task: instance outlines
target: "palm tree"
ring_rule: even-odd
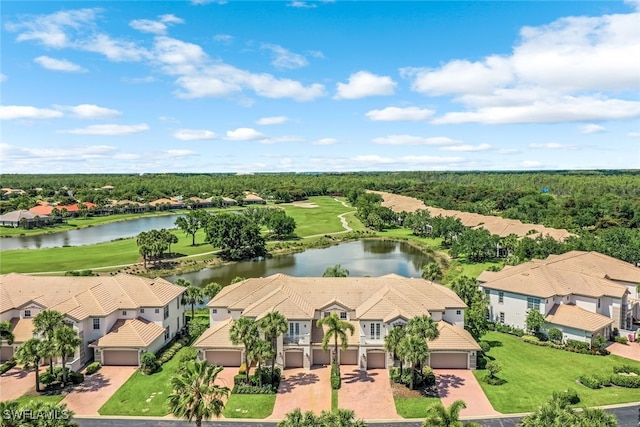
[[[244,357],[245,361],[247,382],[250,382],[250,355],[256,342],[259,340],[259,331],[257,323],[253,318],[242,317],[232,323],[230,331],[230,338],[233,344],[236,345],[243,344],[245,348]]]
[[[389,352],[393,354],[393,357],[395,360],[398,356],[398,351],[401,341],[405,337],[407,332],[406,328],[402,327],[393,327],[388,333],[385,337],[385,349]],[[400,357],[400,373],[402,373],[402,363],[403,359]]]
[[[334,266],[326,268],[326,269],[323,274],[323,277],[348,277],[349,275],[349,270],[342,268],[340,264],[339,264],[334,265]]]
[[[401,341],[399,346],[401,355],[408,361],[411,363],[411,377],[410,388],[413,389],[414,387],[415,373],[416,367],[420,365],[426,361],[429,355],[428,347],[425,339],[415,335],[409,335]]]
[[[280,421],[277,425],[277,427],[319,427],[319,420],[312,411],[308,411],[303,414],[299,407],[288,413],[287,413],[284,420]]]
[[[618,423],[615,415],[608,413],[602,409],[598,408],[584,408],[581,414],[579,415],[582,420],[583,426],[588,427],[616,427]]]
[[[54,344],[55,352],[61,355],[63,367],[63,386],[67,383],[66,357],[75,353],[76,349],[82,344],[82,339],[80,339],[77,332],[71,327],[66,325],[54,331]]]
[[[254,343],[251,349],[249,356],[250,360],[257,362],[257,367],[256,372],[260,372],[260,368],[265,361],[273,359],[275,355],[275,351],[269,342],[265,340],[259,339]],[[262,374],[258,375],[260,383],[260,387],[262,384]],[[273,384],[273,373],[270,378],[272,379],[271,384]]]
[[[41,333],[48,342],[53,342],[54,334],[55,330],[63,326],[64,324],[64,316],[59,312],[54,310],[46,309],[36,315],[33,321],[34,329],[34,333],[39,334]],[[56,355],[52,353],[49,359],[50,368],[50,372],[53,373],[53,357]]]
[[[48,342],[36,338],[32,338],[23,343],[23,345],[18,348],[16,356],[19,362],[25,365],[34,364],[36,370],[35,374],[36,386],[36,391],[40,393],[40,388],[39,371],[40,363],[45,356],[50,353],[50,346]]]
[[[462,409],[466,408],[466,403],[462,400],[456,400],[447,408],[440,402],[431,405],[427,410],[427,415],[422,425],[424,427],[462,427],[463,423],[459,420],[459,416]]]
[[[439,337],[439,333],[438,324],[434,321],[432,317],[425,315],[422,315],[411,318],[407,324],[408,334],[415,335],[423,339],[429,340],[433,340]]]
[[[210,300],[214,298],[221,290],[222,288],[219,284],[215,282],[212,282],[208,284],[203,288],[203,294]]]
[[[322,426],[356,427],[366,427],[366,423],[362,419],[358,420],[355,419],[355,414],[353,410],[339,408],[334,411],[322,411],[318,419],[318,420]]]
[[[277,351],[277,338],[288,331],[288,321],[283,315],[276,311],[272,311],[260,320],[258,325],[260,330],[264,335],[266,340],[269,342],[273,349],[273,356],[271,359],[271,381],[273,384],[274,378],[275,362],[275,358]]]
[[[199,362],[193,361],[186,364],[185,368],[171,378],[172,392],[167,399],[170,410],[173,415],[184,418],[190,422],[194,422],[198,427],[202,426],[202,420],[220,416],[224,408],[223,399],[229,395],[229,388],[215,384],[218,375],[224,368],[220,366],[210,365],[205,361]]]
[[[320,327],[327,326],[327,329],[323,338],[322,345],[323,350],[327,352],[329,341],[332,337],[334,340],[334,354],[333,358],[334,363],[337,363],[338,351],[338,339],[340,339],[342,349],[345,350],[348,344],[348,338],[346,332],[349,331],[352,336],[355,331],[355,327],[351,323],[341,320],[336,313],[333,313],[328,316],[317,320],[317,326]]]
[[[191,321],[193,321],[195,314],[195,304],[204,304],[204,295],[201,288],[197,287],[193,285],[189,284],[186,288],[186,292],[183,294],[182,299],[183,304],[191,304]]]
[[[430,262],[424,265],[422,269],[422,278],[427,280],[434,281],[442,278],[442,271],[439,265],[435,262]]]

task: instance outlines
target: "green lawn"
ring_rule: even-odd
[[[434,250],[440,250],[440,247],[442,240],[441,238],[432,238],[424,237],[426,238],[415,236],[413,235],[411,230],[406,228],[395,228],[382,231],[376,233],[381,237],[395,238],[404,239],[408,239],[429,247]]]
[[[231,394],[225,405],[225,408],[222,414],[227,418],[244,418],[263,419],[272,414],[276,398],[276,394]]]
[[[501,262],[492,261],[476,263],[471,263],[464,260],[453,260],[445,276],[444,281],[445,283],[449,283],[457,277],[465,275],[472,278],[477,278],[482,272],[495,265],[502,266]]]
[[[408,398],[394,397],[394,401],[397,413],[404,418],[425,418],[427,410],[431,405],[440,401],[440,399],[436,397],[412,397]]]
[[[56,404],[60,402],[65,396],[62,394],[54,394],[50,395],[24,395],[16,399],[19,405],[25,404],[29,402],[36,401],[49,403]]]
[[[534,411],[542,404],[549,400],[553,391],[562,391],[573,387],[581,398],[580,406],[596,406],[640,401],[640,389],[631,389],[615,387],[608,387],[597,390],[593,390],[576,383],[577,378],[583,373],[604,374],[611,374],[614,365],[628,364],[640,367],[640,362],[611,355],[605,357],[579,354],[525,343],[516,337],[496,332],[489,332],[482,339],[493,345],[487,356],[494,359],[503,368],[498,376],[508,382],[501,386],[492,386],[481,381],[487,371],[479,370],[473,372],[487,396],[496,410],[503,413],[513,413]]]
[[[291,205],[282,204],[276,206],[285,210],[287,214],[295,219],[297,227],[295,231],[298,236],[303,237],[312,235],[330,233],[344,231],[340,220],[337,216],[343,213],[354,211],[355,209],[351,207],[347,207],[327,196],[319,196],[310,198],[304,202],[317,204],[317,208],[308,208]]]

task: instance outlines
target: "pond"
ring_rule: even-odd
[[[144,231],[165,228],[170,229],[175,227],[174,223],[180,215],[173,214],[171,215],[146,217],[110,223],[74,230],[31,236],[21,236],[6,238],[0,238],[0,250],[27,249],[33,249],[68,246],[90,245],[125,238],[133,237]]]
[[[327,267],[339,264],[350,272],[349,277],[366,276],[379,276],[392,273],[407,277],[421,277],[422,266],[435,260],[405,242],[377,240],[362,240],[342,244],[322,249],[312,249],[299,253],[274,257],[261,260],[241,262],[215,268],[208,268],[195,272],[172,275],[164,278],[172,282],[182,278],[197,286],[203,286],[212,282],[216,282],[222,285],[227,285],[236,277],[252,278],[263,277],[278,273],[282,273],[294,276],[321,276]]]

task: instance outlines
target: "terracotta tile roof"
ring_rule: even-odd
[[[165,333],[165,329],[161,326],[153,322],[140,318],[134,319],[120,319],[115,322],[109,333],[98,339],[94,344],[95,347],[130,347],[139,348],[148,346]]]
[[[614,320],[608,317],[595,313],[589,311],[575,305],[561,304],[555,304],[545,319],[549,323],[569,327],[590,332],[594,332],[598,331],[614,322]]]
[[[54,208],[58,209],[60,211],[65,210],[68,212],[78,212],[79,210],[78,203],[70,205],[39,205],[29,209],[31,212],[40,215],[51,215]],[[83,203],[87,209],[91,209],[97,206],[93,203],[89,202],[83,202]]]
[[[237,349],[242,348],[242,345],[235,345],[231,343],[230,336],[230,330],[233,323],[233,318],[229,318],[214,325],[205,331],[196,341],[192,346],[196,348],[214,348],[218,349],[227,348]]]
[[[470,334],[470,333],[462,328],[452,325],[444,321],[437,322],[440,334],[438,338],[427,343],[430,350],[480,350],[480,347]]]
[[[10,322],[12,331],[14,335],[14,344],[18,344],[23,343],[28,340],[34,337],[33,329],[34,330],[33,322],[33,318],[12,318]]]
[[[113,276],[72,277],[60,276],[34,276],[13,273],[0,276],[0,312],[4,312],[21,306],[30,301],[34,301],[46,308],[54,309],[77,320],[81,320],[90,316],[101,317],[121,309],[132,309],[140,307],[163,307],[186,291],[184,287],[175,285],[161,278],[152,279],[124,274]]]
[[[28,220],[33,220],[36,216],[42,219],[49,217],[46,215],[39,215],[35,213],[28,210],[17,210],[0,215],[0,222],[19,222],[23,219]]]
[[[256,194],[248,192],[245,192],[244,196],[244,200],[251,201],[263,201],[265,200]]]
[[[483,287],[545,298],[557,295],[564,295],[575,294],[593,297],[610,296],[620,298],[628,291],[627,286],[614,282],[614,277],[620,277],[625,279],[616,279],[636,283],[640,282],[640,268],[616,259],[594,252],[572,251],[561,255],[551,256],[544,260],[536,260],[522,264],[497,272],[482,272],[478,278]]]

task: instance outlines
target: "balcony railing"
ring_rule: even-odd
[[[305,345],[310,343],[310,334],[290,335],[289,336],[288,334],[283,336],[283,341],[285,345],[297,344],[300,345]]]

